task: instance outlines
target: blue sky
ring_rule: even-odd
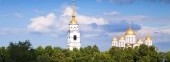
[[[169,42],[170,34],[170,1],[168,0],[113,0],[75,0],[76,4],[76,14],[77,22],[78,20],[80,26],[81,38],[82,46],[85,47],[89,45],[94,45],[96,44],[102,50],[106,50],[110,48],[111,46],[111,42],[113,37],[115,37],[119,38],[120,35],[123,35],[129,26],[129,23],[131,23],[132,28],[136,31],[137,35],[137,39],[141,35],[144,41],[146,35],[151,35],[153,40],[153,45],[154,45],[161,51],[170,51],[170,40]],[[11,0],[0,0],[0,46],[8,46],[9,42],[16,42],[26,40],[30,40],[30,41],[35,49],[38,46],[45,46],[49,45],[63,47],[61,48],[66,48],[67,40],[67,32],[68,24],[70,20],[71,12],[71,7],[72,1],[70,0]]]

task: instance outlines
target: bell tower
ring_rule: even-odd
[[[66,45],[69,47],[66,47],[70,50],[73,50],[75,48],[80,49],[81,45],[80,38],[79,26],[76,19],[75,14],[75,1],[73,0],[72,3],[72,18],[69,24],[68,36],[67,40],[68,44]]]

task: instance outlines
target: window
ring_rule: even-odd
[[[75,34],[73,37],[73,40],[77,40],[77,36]]]

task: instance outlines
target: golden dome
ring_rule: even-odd
[[[71,19],[70,24],[74,24],[73,25],[77,24],[77,21],[75,20],[75,16],[72,16],[72,21]]]
[[[77,22],[75,16],[75,11],[74,6],[75,8],[74,0],[73,0],[72,7],[72,21],[71,19],[70,24],[74,24],[73,25],[77,24]]]
[[[125,40],[124,36],[122,36],[121,35],[120,40]]]
[[[150,35],[149,35],[144,39],[147,41],[151,41],[152,40]]]
[[[143,43],[143,42],[141,38],[140,37],[137,41],[137,43]]]
[[[113,42],[117,42],[117,39],[115,38],[112,39]]]
[[[135,31],[134,31],[130,28],[126,31],[125,35],[135,35],[136,34]]]

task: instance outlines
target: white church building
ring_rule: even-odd
[[[67,47],[69,50],[73,50],[74,48],[79,49],[80,49],[81,45],[80,38],[79,26],[76,20],[75,13],[75,7],[74,0],[73,0],[72,9],[73,10],[72,14],[72,18],[69,25],[68,35],[67,42],[68,42]]]
[[[134,47],[142,45],[140,44],[145,44],[149,46],[153,45],[152,44],[152,40],[150,35],[146,36],[145,40],[141,40],[143,39],[139,37],[140,38],[136,39],[136,34],[134,30],[133,31],[131,27],[125,32],[126,33],[118,38],[113,38],[112,42],[112,46],[125,48],[128,47]],[[78,22],[77,22],[75,14],[75,5],[74,0],[73,0],[72,7],[73,12],[72,13],[72,18],[69,24],[68,34],[67,39],[67,47],[69,50],[73,50],[74,48],[79,49],[81,48],[80,34]]]
[[[133,47],[133,48],[137,46],[140,46],[141,44],[145,44],[149,46],[152,46],[152,40],[150,35],[147,35],[145,39],[143,40],[140,36],[137,40],[136,34],[134,30],[133,31],[131,27],[129,28],[128,29],[125,33],[125,34],[121,36],[118,38],[113,38],[112,42],[112,46],[124,48],[129,47]]]

